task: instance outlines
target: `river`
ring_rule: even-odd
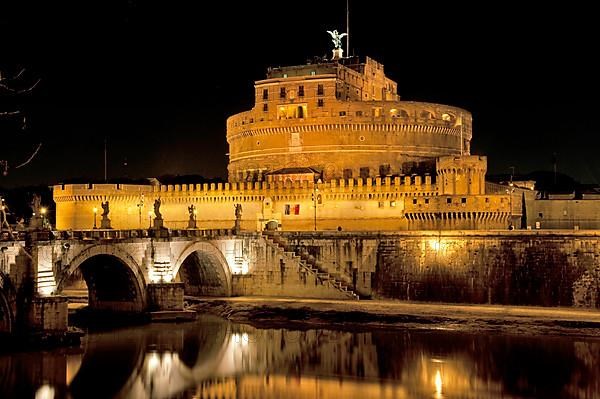
[[[59,398],[304,398],[532,398],[600,398],[600,340],[592,338],[487,334],[472,334],[442,330],[414,330],[406,329],[332,330],[308,327],[304,329],[257,328],[206,315],[194,322],[175,324],[155,324],[91,332],[83,337],[81,347],[0,355],[0,397],[48,399]]]

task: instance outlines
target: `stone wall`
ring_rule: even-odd
[[[315,298],[340,299],[350,299],[347,295],[320,279],[301,265],[300,257],[291,252],[286,252],[274,245],[269,243],[264,239],[256,240],[250,251],[251,267],[248,274],[240,275],[232,275],[233,295],[248,295],[271,296]]]
[[[56,206],[56,227],[60,230],[75,229],[90,229],[94,226],[93,207],[99,207],[102,201],[110,201],[110,217],[113,229],[147,229],[153,216],[152,203],[159,197],[162,203],[160,210],[166,228],[187,229],[189,217],[188,206],[193,203],[197,211],[197,227],[201,229],[232,229],[235,222],[235,204],[242,204],[241,227],[242,231],[261,231],[269,221],[274,220],[286,231],[338,230],[349,231],[391,231],[433,228],[453,229],[460,228],[507,228],[510,207],[507,195],[459,195],[438,197],[438,188],[430,176],[398,176],[394,177],[336,180],[315,184],[307,182],[271,182],[182,185],[142,186],[114,185],[59,185],[52,187]],[[144,207],[137,208],[143,193]],[[431,217],[437,219],[431,224]]]
[[[426,301],[481,303],[520,305],[600,307],[600,233],[596,232],[520,232],[438,232],[408,233],[380,236],[379,243],[377,265],[373,280],[373,289],[376,297]]]

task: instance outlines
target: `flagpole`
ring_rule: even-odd
[[[349,21],[349,0],[347,0],[346,3],[346,21],[347,25],[346,34],[347,32],[346,39],[347,37],[346,42],[347,50],[346,48],[347,53],[346,57],[350,57],[351,53],[350,55],[349,38],[350,38]]]

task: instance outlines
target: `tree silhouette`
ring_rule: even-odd
[[[40,142],[35,143],[32,148],[22,152],[15,149],[15,142],[18,136],[28,134],[29,127],[28,126],[27,116],[22,105],[19,104],[22,97],[31,93],[40,82],[41,80],[37,79],[32,82],[27,79],[27,73],[25,69],[22,69],[13,75],[4,74],[0,69],[0,98],[5,109],[0,109],[0,131],[2,131],[2,140],[0,158],[0,172],[3,176],[7,176],[10,169],[18,169],[25,166],[31,162],[41,149],[42,143]],[[13,160],[8,159],[8,155],[12,155]]]

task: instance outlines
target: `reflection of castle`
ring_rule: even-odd
[[[304,65],[269,69],[266,79],[255,83],[256,102],[251,110],[230,117],[227,122],[227,138],[230,148],[229,183],[205,185],[62,185],[54,187],[58,229],[91,228],[91,209],[101,201],[110,201],[112,226],[116,229],[148,227],[148,212],[139,201],[145,195],[147,205],[160,196],[163,206],[161,210],[166,228],[187,228],[187,209],[191,203],[197,207],[197,224],[199,228],[229,228],[233,226],[235,204],[243,204],[241,227],[245,230],[262,230],[269,222],[286,230],[367,230],[472,229],[507,228],[512,205],[507,193],[485,194],[486,157],[470,155],[471,117],[466,110],[438,104],[400,101],[396,83],[385,76],[383,65],[367,57],[364,61],[351,57],[311,62]]]

